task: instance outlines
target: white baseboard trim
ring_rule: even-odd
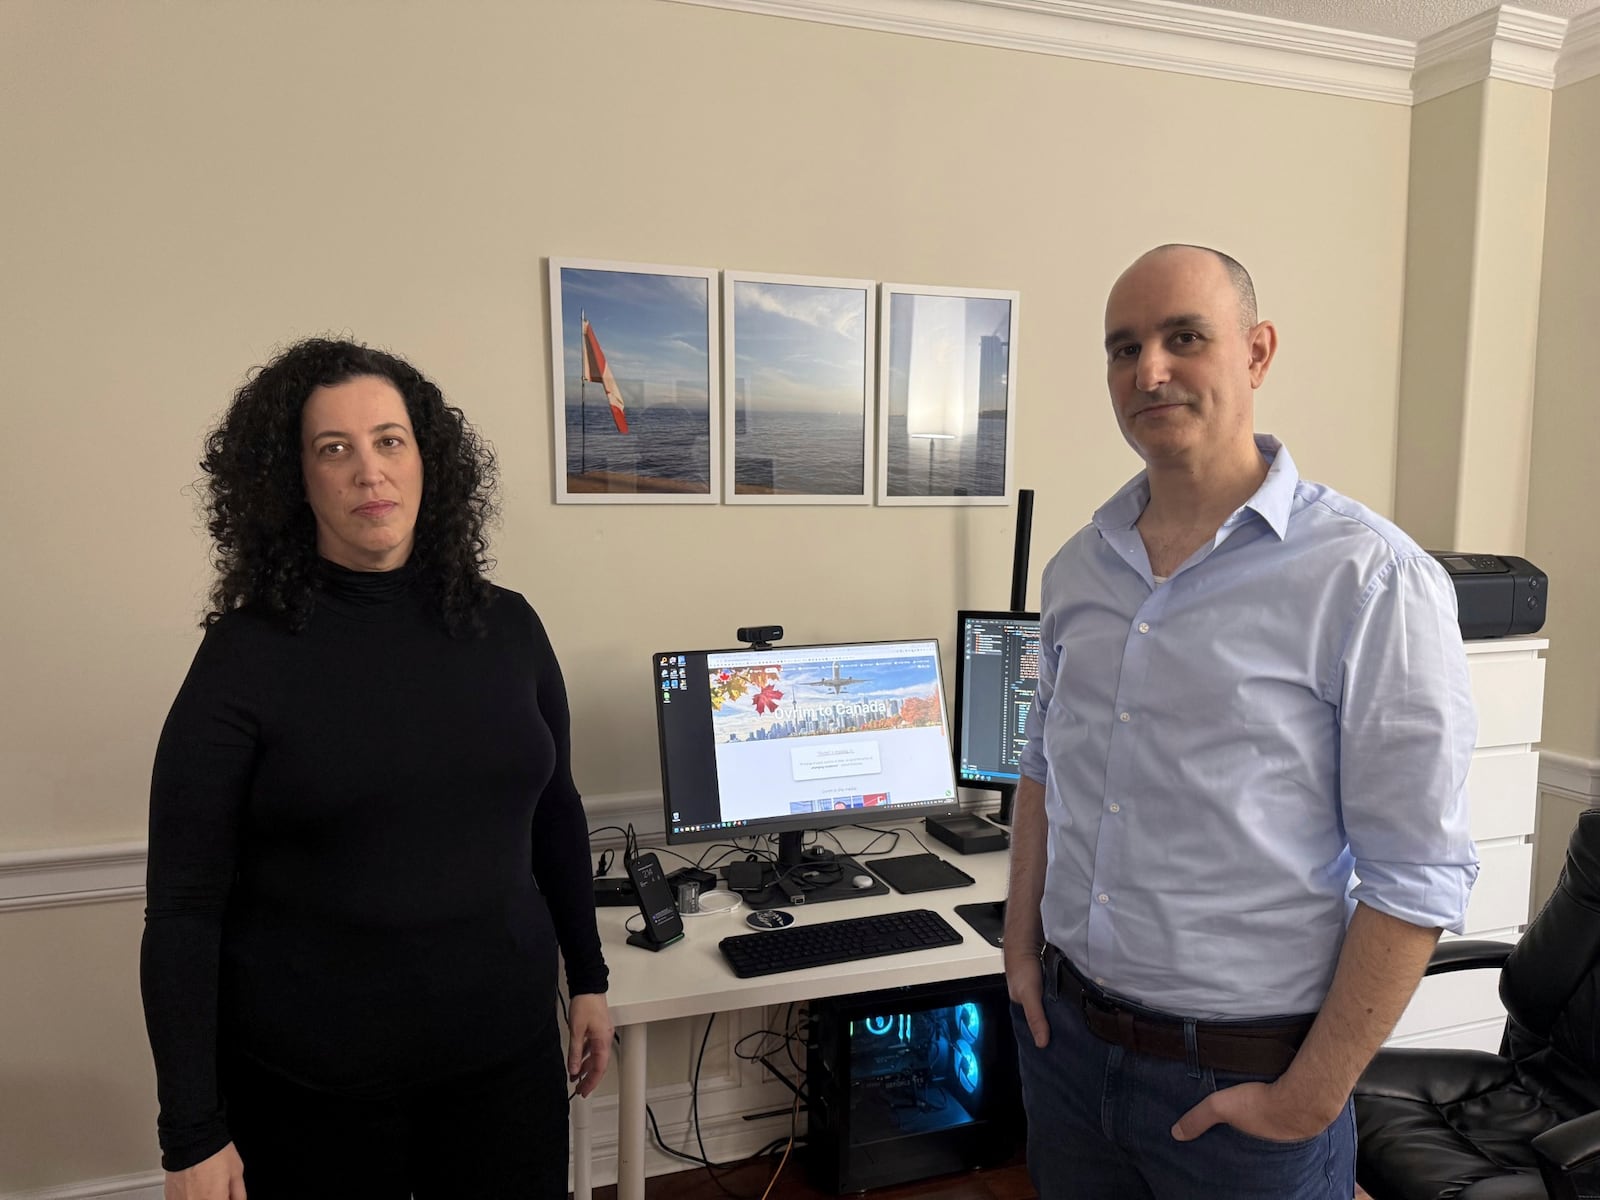
[[[701,1132],[707,1155],[714,1162],[733,1162],[755,1153],[774,1139],[786,1134],[791,1122],[787,1114],[759,1120],[746,1120],[742,1113],[731,1113],[716,1117],[701,1117]],[[0,1200],[163,1200],[163,1174],[159,1171],[87,1181],[26,1192],[0,1193]],[[609,1131],[594,1139],[591,1169],[591,1185],[596,1188],[614,1185],[617,1179],[617,1159],[613,1104]],[[702,1168],[659,1152],[651,1140],[646,1149],[646,1175],[651,1177]],[[687,1121],[663,1123],[662,1135],[666,1143],[693,1153],[699,1150]]]
[[[10,910],[39,909],[143,897],[147,842],[127,841],[95,845],[0,852],[0,914]],[[624,839],[621,830],[631,825],[637,837],[645,844],[660,844],[664,835],[663,797],[659,789],[589,795],[583,800],[594,847],[620,846]],[[963,807],[978,811],[992,807],[992,793],[968,793],[962,799]]]
[[[141,840],[89,845],[0,852],[0,913],[140,898],[144,895],[147,843]],[[658,790],[595,795],[584,799],[589,828],[631,825],[642,840],[658,843],[663,833],[662,798]],[[622,835],[614,831],[598,834],[593,840],[597,846],[622,844]]]
[[[58,907],[143,897],[147,844],[140,840],[95,845],[0,852],[0,912]],[[661,792],[648,790],[591,795],[584,800],[589,827],[595,830],[594,846],[620,846],[624,837],[616,828],[631,825],[642,842],[659,843],[664,828]],[[1539,787],[1600,807],[1600,759],[1588,759],[1547,749],[1540,752]],[[989,807],[987,800],[974,801],[975,792],[964,797],[962,806],[973,809]]]
[[[144,892],[147,844],[141,840],[80,847],[65,847],[0,853],[0,911],[57,907],[140,897]]]
[[[164,1175],[160,1171],[132,1174],[25,1192],[0,1194],[0,1200],[162,1200]]]
[[[1559,794],[1592,807],[1600,806],[1600,759],[1591,759],[1549,750],[1541,750],[1538,776],[1540,789]]]

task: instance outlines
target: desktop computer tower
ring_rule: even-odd
[[[809,1167],[815,1186],[839,1195],[1008,1161],[1023,1143],[1023,1119],[1014,1040],[1004,976],[988,977],[810,1001],[807,1057]]]

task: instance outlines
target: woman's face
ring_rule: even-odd
[[[423,465],[402,396],[385,377],[359,376],[338,385],[316,388],[307,399],[302,412],[302,468],[307,499],[316,517],[318,554],[351,570],[388,571],[403,565],[410,556],[423,490]]]

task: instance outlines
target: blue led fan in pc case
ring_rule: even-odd
[[[812,1002],[808,1054],[810,1105],[809,1147],[813,1177],[819,1186],[841,1193],[1005,1162],[1022,1141],[1022,1120],[1014,1044],[1003,977],[992,977]]]

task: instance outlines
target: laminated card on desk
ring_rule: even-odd
[[[902,894],[968,886],[976,882],[968,874],[930,852],[868,861],[867,868]]]

